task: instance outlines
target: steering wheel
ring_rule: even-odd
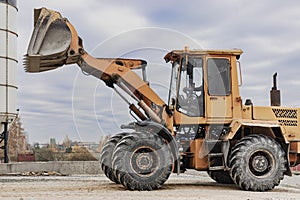
[[[191,87],[185,87],[184,86],[183,91],[186,95],[187,97],[192,94],[192,93],[194,89]]]

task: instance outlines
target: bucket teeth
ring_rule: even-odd
[[[27,55],[25,55],[23,59],[23,64],[25,72],[30,72],[30,68],[29,59]]]
[[[29,72],[33,73],[35,72],[39,72],[41,71],[41,67],[40,64],[42,64],[38,61],[40,61],[38,56],[35,57],[35,58],[31,56],[30,58],[28,55],[28,54],[24,56],[23,63],[25,72]],[[39,59],[34,59],[37,58]]]
[[[35,73],[36,72],[41,72],[55,69],[65,64],[66,57],[56,58],[52,59],[51,57],[36,55],[32,56],[32,55],[29,56],[28,54],[24,56],[23,63],[25,72]]]

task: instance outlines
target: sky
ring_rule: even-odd
[[[117,57],[134,58],[147,60],[148,64],[147,71],[150,84],[163,100],[167,101],[170,76],[170,64],[165,64],[163,58],[166,53],[174,49],[183,49],[185,45],[193,49],[228,49],[241,48],[244,52],[240,59],[243,73],[243,84],[240,88],[240,93],[244,101],[249,98],[253,101],[254,105],[269,105],[269,92],[272,85],[272,74],[278,73],[278,86],[281,90],[282,106],[300,107],[299,79],[300,69],[300,2],[296,0],[277,1],[271,0],[228,0],[220,1],[216,0],[204,1],[200,0],[180,1],[175,0],[151,1],[131,0],[133,1],[109,0],[18,0],[18,52],[19,62],[17,72],[18,85],[17,102],[22,122],[30,143],[46,143],[53,137],[60,143],[67,134],[71,140],[81,141],[98,142],[101,137],[120,132],[120,125],[133,121],[128,112],[128,106],[109,88],[102,82],[93,77],[85,76],[76,65],[68,65],[52,71],[34,74],[23,72],[22,59],[27,50],[27,46],[33,29],[33,9],[43,7],[58,11],[72,23],[83,40],[85,50],[95,57]]]

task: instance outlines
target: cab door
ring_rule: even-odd
[[[206,79],[207,87],[206,106],[207,118],[209,119],[232,118],[232,109],[231,86],[231,73],[230,58],[213,58],[209,57],[206,61],[206,75],[207,73]]]

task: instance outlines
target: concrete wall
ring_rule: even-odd
[[[61,161],[57,162],[35,162],[13,163],[4,164],[6,163],[0,163],[0,174],[18,173],[31,172],[39,172],[44,171],[57,172],[65,175],[80,174],[102,174],[101,166],[99,161]]]

